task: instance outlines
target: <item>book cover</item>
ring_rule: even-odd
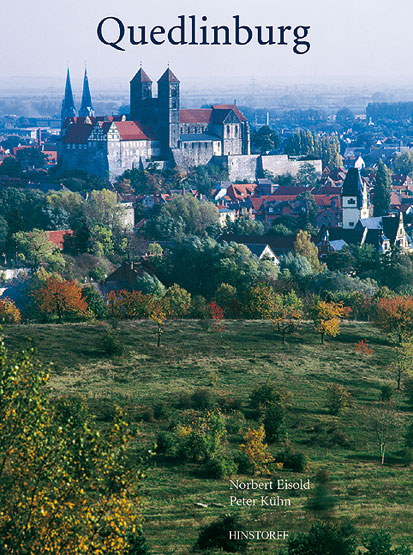
[[[325,0],[172,2],[20,0],[0,5],[0,553],[7,555],[168,555],[234,553],[292,555],[410,555],[412,543],[413,377],[413,86],[410,57],[412,7],[407,0],[329,2]]]

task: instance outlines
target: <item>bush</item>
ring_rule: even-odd
[[[336,415],[336,416],[343,412],[345,409],[351,405],[351,396],[343,386],[336,384],[328,387],[328,395],[327,406],[331,414]]]
[[[146,543],[146,539],[142,531],[141,530],[130,534],[127,539],[129,545],[127,551],[126,549],[125,555],[150,555],[149,549]]]
[[[337,502],[331,492],[330,481],[330,475],[326,469],[321,469],[316,475],[314,480],[316,484],[315,488],[312,491],[312,496],[309,498],[307,506],[308,509],[317,513],[320,515],[324,513],[324,517],[333,510]]]
[[[283,468],[290,470],[294,472],[304,472],[308,469],[309,463],[308,457],[303,453],[288,449],[281,454],[276,458],[281,462],[283,462]]]
[[[390,534],[384,530],[378,530],[376,531],[370,532],[365,535],[362,542],[363,547],[366,549],[365,555],[410,555],[411,551],[409,547],[405,546],[400,546],[392,550],[392,539]]]
[[[384,402],[389,402],[392,398],[394,392],[392,387],[390,385],[386,384],[381,387],[381,391],[380,400]]]
[[[227,456],[218,456],[208,460],[203,467],[203,475],[207,478],[213,478],[218,479],[236,474],[238,469],[238,466],[232,458]]]
[[[156,404],[155,404],[153,408],[153,413],[155,418],[158,419],[165,419],[169,417],[170,413],[170,409],[164,402],[160,402]]]
[[[279,390],[271,383],[268,382],[257,386],[252,392],[250,396],[250,407],[255,413],[257,418],[261,417],[265,410],[266,406],[273,403],[283,404],[283,396]]]
[[[62,425],[69,425],[81,428],[80,427],[88,421],[88,410],[85,402],[81,397],[75,396],[63,395],[56,398],[54,405],[57,419]]]
[[[214,408],[216,405],[216,400],[213,394],[210,389],[204,388],[199,388],[195,390],[191,396],[191,404],[192,408],[204,410]]]
[[[123,345],[120,338],[120,334],[116,330],[112,329],[106,329],[103,336],[101,340],[101,346],[104,353],[109,356],[118,356],[122,355],[124,350]]]
[[[316,424],[311,431],[313,434],[308,443],[319,447],[326,447],[330,448],[335,446],[339,446],[345,448],[349,448],[351,445],[349,441],[341,430],[339,430],[337,422],[331,425],[321,422]]]
[[[244,414],[239,411],[235,410],[227,416],[226,421],[226,429],[229,434],[237,434],[241,432],[245,429],[246,424],[246,420]]]
[[[248,541],[244,539],[230,539],[229,532],[236,530],[241,530],[245,529],[245,525],[236,516],[224,515],[201,529],[198,539],[194,547],[195,550],[221,550],[230,553],[245,553],[248,545]]]
[[[405,446],[408,448],[413,448],[413,421],[408,427],[406,431],[405,440]]]
[[[282,437],[283,437],[284,433],[283,427],[285,418],[285,412],[281,402],[273,402],[266,405],[264,419],[264,427],[265,431],[266,439],[268,443],[272,443],[279,442]]]
[[[349,524],[337,525],[318,522],[313,525],[308,534],[303,533],[291,536],[288,541],[288,555],[354,555],[356,551],[355,529]]]
[[[178,439],[174,433],[165,431],[162,431],[158,433],[156,441],[156,449],[157,453],[163,454],[170,457],[175,458],[179,457],[180,453],[180,447]]]

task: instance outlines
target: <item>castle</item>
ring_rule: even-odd
[[[130,114],[126,116],[109,116],[97,117],[94,112],[87,74],[85,69],[81,109],[77,118],[68,68],[65,91],[61,114],[62,128],[59,146],[60,171],[81,170],[110,181],[114,180],[128,169],[145,167],[155,161],[159,166],[174,165],[184,168],[208,164],[212,159],[222,160],[231,156],[248,156],[250,152],[250,131],[248,121],[236,105],[213,105],[207,109],[180,109],[180,82],[168,67],[157,82],[158,96],[154,98],[152,90],[153,83],[141,67],[130,82]]]

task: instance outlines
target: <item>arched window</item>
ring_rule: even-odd
[[[226,127],[226,132],[228,138],[230,135],[230,127],[228,124]]]

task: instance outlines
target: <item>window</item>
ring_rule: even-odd
[[[228,124],[226,127],[226,132],[228,138],[230,135],[230,127]]]
[[[352,204],[352,205],[356,204],[356,200],[354,198],[350,198],[348,201],[348,204]]]
[[[349,222],[349,226],[352,227],[354,226],[354,222]]]

